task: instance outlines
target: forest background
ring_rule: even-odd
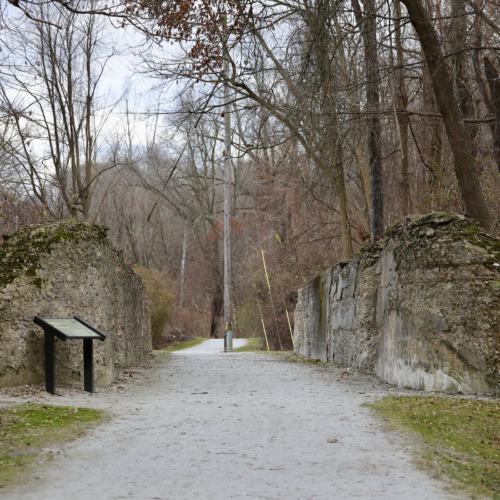
[[[0,235],[12,233],[21,225],[50,220],[73,218],[107,226],[111,240],[144,278],[152,299],[155,346],[170,335],[222,336],[223,282],[223,193],[226,113],[230,109],[233,206],[233,293],[234,327],[236,337],[262,336],[264,324],[274,349],[292,347],[287,312],[292,322],[297,289],[308,279],[382,237],[384,229],[402,217],[436,211],[468,212],[492,233],[499,234],[500,152],[500,7],[495,1],[453,0],[333,0],[186,0],[46,1],[0,0]],[[112,61],[126,57],[135,75],[124,84]],[[231,102],[224,112],[224,91]]]

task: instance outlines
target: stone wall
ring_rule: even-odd
[[[105,342],[94,341],[95,385],[106,385],[112,383],[116,368],[128,366],[146,357],[151,349],[150,318],[146,293],[142,281],[125,262],[120,252],[115,249],[107,238],[105,229],[99,226],[75,221],[61,221],[24,227],[9,237],[4,236],[5,242],[0,247],[0,387],[28,383],[36,383],[44,381],[44,355],[43,330],[32,322],[34,317],[80,317],[107,335]],[[83,386],[83,349],[81,340],[56,341],[56,384],[66,383]]]
[[[388,230],[385,239],[372,246],[366,247],[349,262],[336,265],[300,288],[295,315],[294,335],[296,352],[315,359],[340,363],[354,368],[372,371],[383,380],[395,385],[428,391],[475,393],[500,393],[500,241],[481,230],[473,220],[457,214],[434,213],[426,216],[405,219]]]

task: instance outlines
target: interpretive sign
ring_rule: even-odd
[[[73,318],[41,318],[37,316],[34,319],[34,323],[40,326],[44,329],[45,343],[45,360],[46,382],[46,390],[55,395],[55,359],[54,342],[56,337],[63,341],[78,339],[83,339],[84,361],[84,387],[87,392],[94,393],[93,354],[93,339],[104,341],[106,336],[76,316]]]

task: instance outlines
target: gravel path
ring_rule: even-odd
[[[211,341],[191,349],[162,357],[144,376],[142,382],[122,394],[107,392],[89,396],[82,392],[54,398],[54,403],[107,409],[115,416],[83,438],[61,448],[54,461],[38,467],[28,483],[3,494],[10,500],[105,500],[132,499],[136,500],[315,499],[445,499],[458,498],[445,491],[445,485],[418,469],[412,461],[407,439],[387,429],[363,403],[387,393],[386,387],[371,379],[350,377],[338,381],[338,371],[284,361],[280,356],[250,353],[217,354],[218,346]]]

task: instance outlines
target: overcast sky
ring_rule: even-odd
[[[140,65],[140,59],[137,55],[146,45],[145,37],[133,27],[115,28],[107,18],[105,22],[106,37],[112,40],[118,52],[108,63],[107,69],[100,83],[100,94],[109,94],[109,103],[115,102],[129,89],[128,98],[130,111],[136,113],[134,123],[135,140],[140,143],[145,143],[147,136],[145,113],[152,110],[156,109],[158,92],[152,91],[155,81],[137,72]],[[125,131],[125,100],[117,105],[105,128],[108,133]],[[4,19],[8,23],[9,19],[24,20],[24,13],[3,1]],[[164,91],[163,97],[166,104],[175,99],[174,95]],[[170,44],[165,44],[165,53],[171,51]],[[159,125],[164,127],[164,122],[160,120]]]

